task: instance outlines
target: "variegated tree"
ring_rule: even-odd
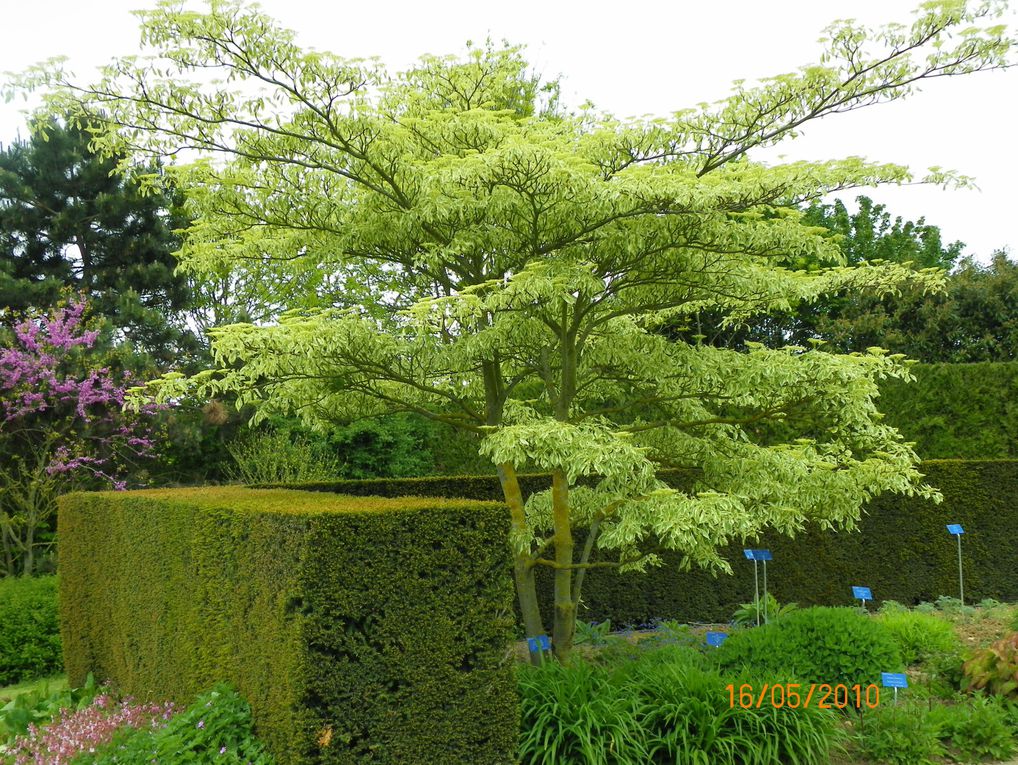
[[[840,189],[912,180],[907,168],[858,159],[762,165],[751,152],[791,138],[812,119],[904,97],[923,81],[1007,66],[1008,43],[996,3],[972,7],[954,0],[925,3],[910,24],[871,30],[843,21],[828,29],[821,63],[753,84],[740,83],[728,99],[655,120],[623,120],[588,109],[571,114],[555,105],[555,87],[538,82],[517,48],[474,47],[462,58],[425,58],[412,70],[389,77],[378,64],[301,50],[292,36],[253,9],[213,0],[205,12],[184,12],[173,2],[143,14],[143,39],[153,56],[116,61],[97,85],[84,86],[48,65],[25,77],[48,86],[49,109],[107,124],[95,145],[150,160],[152,153],[188,158],[172,168],[195,220],[181,255],[183,268],[198,274],[254,265],[278,276],[321,284],[322,300],[267,325],[234,325],[214,332],[217,368],[190,380],[169,377],[158,384],[164,397],[194,385],[210,393],[235,392],[263,416],[286,412],[316,424],[411,411],[477,434],[497,470],[511,519],[516,584],[527,635],[544,633],[533,576],[537,566],[554,569],[554,651],[568,659],[584,575],[592,568],[641,569],[656,563],[659,550],[680,550],[688,564],[726,570],[718,547],[771,528],[792,534],[808,523],[851,528],[866,500],[882,492],[935,494],[916,470],[917,457],[875,407],[880,378],[908,376],[903,359],[880,352],[836,356],[818,347],[754,347],[742,353],[671,340],[658,328],[704,311],[735,324],[846,288],[891,293],[906,283],[936,290],[942,276],[897,265],[845,268],[833,241],[801,223],[796,205]],[[783,443],[762,442],[751,425],[775,419],[812,425]],[[551,473],[551,490],[523,500],[517,475],[527,468]],[[655,475],[661,465],[687,467],[697,475],[691,490],[670,490]],[[804,258],[826,267],[794,271]],[[930,182],[955,180],[935,172]]]

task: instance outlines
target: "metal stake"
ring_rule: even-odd
[[[767,581],[767,563],[766,558],[763,561],[763,584],[764,598],[763,602],[764,610],[764,623],[768,624],[768,604]]]
[[[959,583],[961,605],[964,605],[964,590],[963,577],[962,558],[961,535],[957,533],[958,553]]]
[[[760,602],[759,589],[758,570],[757,561],[754,556],[753,563],[754,561],[754,582],[756,610],[756,625],[760,627]]]

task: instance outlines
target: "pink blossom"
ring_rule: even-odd
[[[99,694],[90,706],[80,710],[63,710],[44,730],[31,725],[27,735],[15,739],[11,748],[15,765],[67,765],[78,754],[85,751],[92,752],[112,739],[117,730],[124,727],[140,728],[146,726],[158,727],[177,711],[172,703],[160,704],[135,704],[128,698],[118,704],[105,694]]]
[[[99,332],[85,330],[82,321],[86,306],[84,298],[78,298],[44,316],[27,319],[16,327],[11,345],[0,349],[0,435],[32,440],[33,434],[44,433],[52,450],[45,471],[50,476],[85,476],[120,489],[127,487],[121,473],[124,460],[150,456],[156,446],[151,423],[154,414],[165,407],[152,404],[144,406],[136,413],[123,411],[126,389],[134,381],[129,373],[115,374],[107,367],[88,367],[88,357],[81,354],[95,346]]]

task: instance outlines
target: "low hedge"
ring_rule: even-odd
[[[355,498],[291,491],[229,488],[71,494],[61,499],[59,514],[61,625],[70,684],[81,684],[90,670],[125,693],[144,699],[171,699],[184,703],[217,681],[230,682],[252,705],[255,730],[280,763],[513,763],[518,736],[518,705],[508,644],[512,629],[512,592],[507,544],[508,521],[499,505],[468,500]]]
[[[62,655],[57,606],[57,578],[53,576],[34,578],[0,578],[0,686],[10,685],[59,673],[62,669]]]
[[[782,602],[797,602],[803,605],[851,605],[851,585],[869,586],[878,601],[891,599],[910,604],[958,592],[956,547],[944,524],[955,521],[966,527],[963,542],[966,598],[971,601],[989,597],[1005,600],[1018,600],[1018,536],[1013,532],[1018,522],[1018,461],[935,460],[922,463],[927,482],[939,488],[945,499],[941,505],[916,497],[885,495],[872,500],[866,507],[857,532],[834,533],[812,528],[792,539],[774,533],[723,550],[734,571],[732,576],[713,577],[701,571],[680,572],[677,555],[664,553],[665,565],[646,574],[619,574],[605,569],[591,569],[585,579],[580,618],[589,621],[611,620],[613,624],[642,624],[658,617],[707,622],[727,621],[739,604],[753,599],[753,564],[743,558],[742,547],[767,547],[775,558],[768,566],[769,591]],[[331,482],[308,485],[303,488],[358,494],[467,496],[473,498],[502,499],[498,480],[493,476]],[[520,480],[524,494],[550,486],[549,477],[529,474]],[[688,486],[695,478],[690,473],[663,471],[658,475],[676,487]],[[538,571],[542,604],[551,604],[551,573]]]

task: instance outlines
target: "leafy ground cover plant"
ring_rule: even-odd
[[[978,651],[964,665],[964,684],[967,689],[984,690],[994,694],[1007,697],[1018,698],[1018,633],[1014,633]]]
[[[100,691],[90,673],[84,686],[76,689],[51,689],[50,683],[43,683],[37,688],[19,694],[0,707],[0,753],[18,737],[28,734],[30,726],[40,727],[46,724],[64,710],[80,710],[90,705]]]
[[[767,706],[757,709],[732,708],[725,686],[730,682],[760,682],[741,678],[731,681],[712,669],[699,650],[676,644],[643,651],[637,658],[609,669],[578,662],[568,667],[552,662],[539,668],[521,667],[520,688],[523,698],[523,734],[521,740],[521,763],[551,765],[686,763],[690,765],[764,765],[825,763],[839,736],[835,714],[819,709],[778,710]]]
[[[641,722],[653,763],[689,763],[693,765],[776,765],[780,763],[817,764],[828,762],[830,751],[839,738],[836,716],[829,711],[816,708],[776,709],[770,705],[747,709],[731,705],[726,687],[729,683],[763,686],[761,678],[727,678],[704,666],[700,655],[687,649],[674,648],[663,652],[652,652],[621,671],[624,687],[641,700]]]
[[[857,743],[862,754],[872,761],[889,765],[934,765],[935,760],[944,754],[944,748],[940,740],[938,724],[930,718],[926,709],[917,705],[882,705],[866,714],[865,723],[856,729]]]
[[[789,603],[781,605],[772,594],[767,593],[766,597],[743,604],[736,610],[733,616],[733,623],[738,626],[752,626],[775,620],[784,616],[798,608],[797,603]]]
[[[745,669],[772,682],[779,677],[793,676],[805,682],[855,685],[879,681],[881,672],[895,671],[903,667],[899,650],[890,633],[882,623],[859,613],[855,609],[818,607],[798,610],[768,625],[734,632],[715,653],[722,670]]]
[[[999,701],[986,697],[975,697],[958,704],[934,706],[928,713],[928,718],[937,729],[939,738],[949,746],[953,757],[965,762],[981,761],[987,759],[998,761],[1007,759],[1015,753],[1016,746],[1007,711]]]
[[[588,623],[577,619],[574,640],[575,645],[603,646],[608,643],[611,632],[611,623],[609,619],[599,623],[594,622]]]
[[[228,685],[220,684],[201,695],[186,709],[152,726],[127,726],[117,731],[109,742],[95,751],[81,754],[73,759],[73,765],[134,765],[138,763],[158,762],[162,765],[182,765],[186,763],[213,762],[224,765],[272,765],[273,760],[252,732],[250,706]]]

